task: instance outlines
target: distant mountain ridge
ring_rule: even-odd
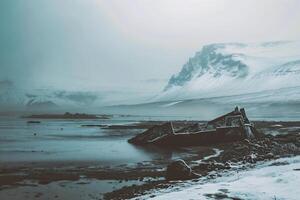
[[[152,102],[160,104],[160,102],[167,102],[158,107],[160,112],[162,108],[178,108],[190,102],[197,104],[209,101],[216,103],[215,101],[218,97],[222,97],[221,100],[227,103],[232,102],[236,105],[243,103],[266,103],[283,102],[287,103],[286,98],[290,102],[300,102],[300,42],[296,41],[281,41],[277,42],[268,42],[256,44],[232,43],[209,44],[205,46],[185,63],[180,71],[172,76],[162,91],[158,92],[157,96],[153,98],[146,98],[134,101],[138,96],[136,92],[132,92],[128,95],[130,91],[126,90],[123,91],[126,97],[131,96],[128,101],[123,100],[117,92],[93,91],[69,91],[61,89],[33,88],[22,88],[11,81],[7,80],[0,80],[0,110],[15,110],[19,109],[38,110],[74,108],[75,109],[92,109],[107,105],[130,104],[140,105],[144,108],[147,103]],[[192,99],[207,99],[204,101],[189,101]],[[223,102],[217,102],[218,105]]]
[[[90,92],[70,91],[57,90],[45,89],[27,90],[16,87],[13,83],[7,84],[5,81],[5,84],[0,84],[0,109],[3,110],[34,110],[32,111],[38,110],[42,111],[43,110],[56,110],[60,108],[60,107],[65,108],[76,108],[85,107],[92,104],[98,97],[94,94]]]
[[[259,92],[265,90],[270,90],[291,87],[300,86],[300,42],[280,41],[278,42],[270,42],[255,44],[233,43],[212,44],[206,45],[183,65],[181,71],[170,78],[162,93],[157,96],[155,100],[170,100],[218,96],[231,95],[235,95],[252,92]]]

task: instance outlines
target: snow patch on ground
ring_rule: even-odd
[[[170,107],[177,104],[183,102],[181,101],[174,101],[176,102],[172,102],[167,104],[161,105],[161,107]]]
[[[202,162],[207,160],[211,158],[217,157],[224,151],[216,148],[213,148],[213,150],[215,153],[211,155],[207,156],[200,160],[194,161],[194,163],[199,164]]]
[[[284,199],[295,200],[299,199],[300,171],[300,156],[279,159],[277,160],[258,164],[255,168],[245,171],[228,172],[221,175],[221,177],[211,180],[209,180],[202,178],[196,183],[189,182],[181,183],[170,189],[167,189],[156,191],[147,196],[142,197],[142,199],[148,199],[150,195],[155,196],[153,199],[157,200],[174,199],[214,199],[218,197],[228,198],[232,197],[249,200],[258,199]],[[289,163],[286,165],[271,165],[275,163]],[[141,200],[141,197],[136,198]]]

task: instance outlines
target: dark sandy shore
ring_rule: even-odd
[[[164,179],[165,171],[166,167],[172,160],[163,158],[134,164],[114,166],[104,166],[94,161],[38,162],[40,163],[24,162],[11,164],[1,163],[0,170],[0,199],[105,199],[127,199],[147,193],[150,189],[159,188],[172,187],[172,184]],[[174,149],[165,149],[167,153],[175,151],[180,152],[177,157],[185,160],[192,168],[196,172],[205,177],[211,171],[226,170],[230,170],[230,164],[235,163],[243,167],[251,167],[258,161],[274,159],[285,156],[299,155],[300,151],[300,122],[277,122],[257,121],[255,124],[258,130],[270,135],[262,139],[256,140],[246,140],[227,144],[223,144],[211,146],[193,147]],[[157,124],[161,124],[165,122],[150,121],[121,126],[105,126],[100,128],[123,130],[121,129],[145,129]],[[178,121],[174,123],[175,128],[180,128],[187,124],[195,122],[185,121]],[[214,155],[216,149],[221,150],[220,154],[210,158],[206,156]],[[195,162],[205,157],[209,158],[204,162],[201,163]]]

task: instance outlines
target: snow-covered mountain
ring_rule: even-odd
[[[161,94],[156,97],[156,100],[171,100],[193,98],[211,97],[242,94],[254,92],[260,92],[266,90],[271,90],[290,87],[300,86],[300,42],[292,42],[271,42],[256,44],[230,43],[216,44],[206,45],[198,52],[184,64],[180,72],[172,76]]]
[[[41,89],[35,88],[21,88],[20,85],[16,86],[13,82],[5,80],[0,81],[0,111],[7,110],[32,109],[36,110],[51,109],[49,110],[70,108],[79,109],[89,109],[98,108],[105,105],[130,104],[136,103],[126,110],[126,105],[124,111],[130,112],[132,108],[136,109],[141,113],[146,113],[150,110],[157,114],[161,115],[162,111],[173,114],[181,113],[188,114],[193,113],[195,106],[205,108],[209,106],[213,109],[218,105],[226,110],[236,105],[241,105],[251,108],[255,106],[261,110],[262,109],[259,105],[269,106],[268,110],[272,110],[280,104],[285,104],[283,110],[290,109],[290,107],[285,107],[289,104],[295,108],[300,105],[300,42],[267,42],[269,43],[251,44],[233,43],[213,44],[205,46],[191,58],[186,63],[178,74],[172,76],[163,91],[154,98],[137,99],[137,91],[131,91],[127,90],[122,92],[100,91],[70,91],[61,89],[45,88]],[[116,112],[125,107],[115,107]]]

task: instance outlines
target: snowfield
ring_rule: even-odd
[[[197,183],[189,182],[177,183],[174,188],[155,191],[148,195],[136,198],[134,199],[149,199],[151,195],[153,200],[180,199],[215,199],[219,197],[220,199],[225,198],[237,198],[249,200],[257,199],[264,200],[276,199],[285,200],[298,200],[300,192],[300,156],[288,158],[283,158],[273,161],[258,164],[255,168],[245,171],[240,171],[225,173],[220,177],[215,179],[209,180],[203,178]]]
[[[284,88],[300,86],[300,42],[294,41],[292,42],[274,42],[246,44],[240,43],[223,43],[206,45],[183,65],[182,69],[178,74],[174,74],[170,79],[163,92],[157,96],[157,100],[169,100],[210,97],[233,95],[265,91],[266,90],[274,90]]]
[[[162,107],[170,107],[182,102],[183,101],[177,101],[169,103],[162,105],[160,106]]]

